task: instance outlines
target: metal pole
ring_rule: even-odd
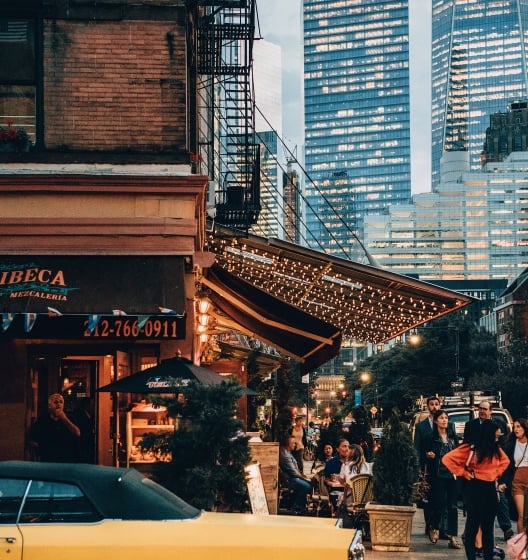
[[[455,325],[455,365],[456,379],[457,383],[459,381],[460,373],[460,354],[459,333],[459,327]]]

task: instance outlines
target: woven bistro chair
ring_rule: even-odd
[[[346,524],[357,529],[361,529],[365,538],[368,539],[370,534],[369,518],[366,509],[366,504],[373,500],[373,486],[372,475],[368,474],[361,474],[353,477],[345,484],[342,506],[346,515]]]
[[[312,491],[309,500],[316,516],[320,516],[321,513],[328,512],[332,517],[332,508],[327,487],[324,478],[324,465],[313,473],[312,480]]]

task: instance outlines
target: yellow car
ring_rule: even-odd
[[[322,518],[203,512],[197,509],[135,470],[82,464],[37,463],[18,461],[0,462],[0,559],[19,560],[138,560],[167,558],[186,560],[282,560],[293,555],[309,560],[363,560],[364,554],[360,531],[339,528],[332,519]]]

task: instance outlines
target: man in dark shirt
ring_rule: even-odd
[[[324,472],[325,482],[329,489],[329,494],[332,505],[335,509],[339,497],[344,491],[344,486],[338,480],[342,465],[349,460],[350,444],[348,440],[344,438],[340,438],[337,443],[336,450],[337,454],[326,462]]]
[[[414,445],[418,458],[421,471],[424,472],[426,464],[425,449],[425,443],[432,433],[433,427],[433,417],[435,412],[440,409],[440,402],[437,396],[431,396],[427,398],[426,404],[429,413],[427,417],[416,425],[414,440]],[[430,525],[431,509],[429,503],[425,501],[423,509],[425,526],[425,534],[429,534]]]
[[[70,420],[64,411],[64,398],[59,394],[52,394],[48,399],[48,410],[46,415],[38,418],[31,428],[29,436],[31,446],[35,449],[40,461],[51,462],[59,462],[68,463],[77,462],[79,458],[79,445],[80,431],[79,427]]]

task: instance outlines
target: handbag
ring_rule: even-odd
[[[425,467],[421,474],[419,481],[414,485],[414,489],[413,500],[416,504],[417,508],[423,509],[427,507],[429,500],[429,494],[431,486],[427,478],[427,470]]]
[[[514,560],[521,560],[523,554],[527,547],[528,542],[528,538],[526,532],[524,531],[514,536],[507,541],[507,552],[508,556]]]

